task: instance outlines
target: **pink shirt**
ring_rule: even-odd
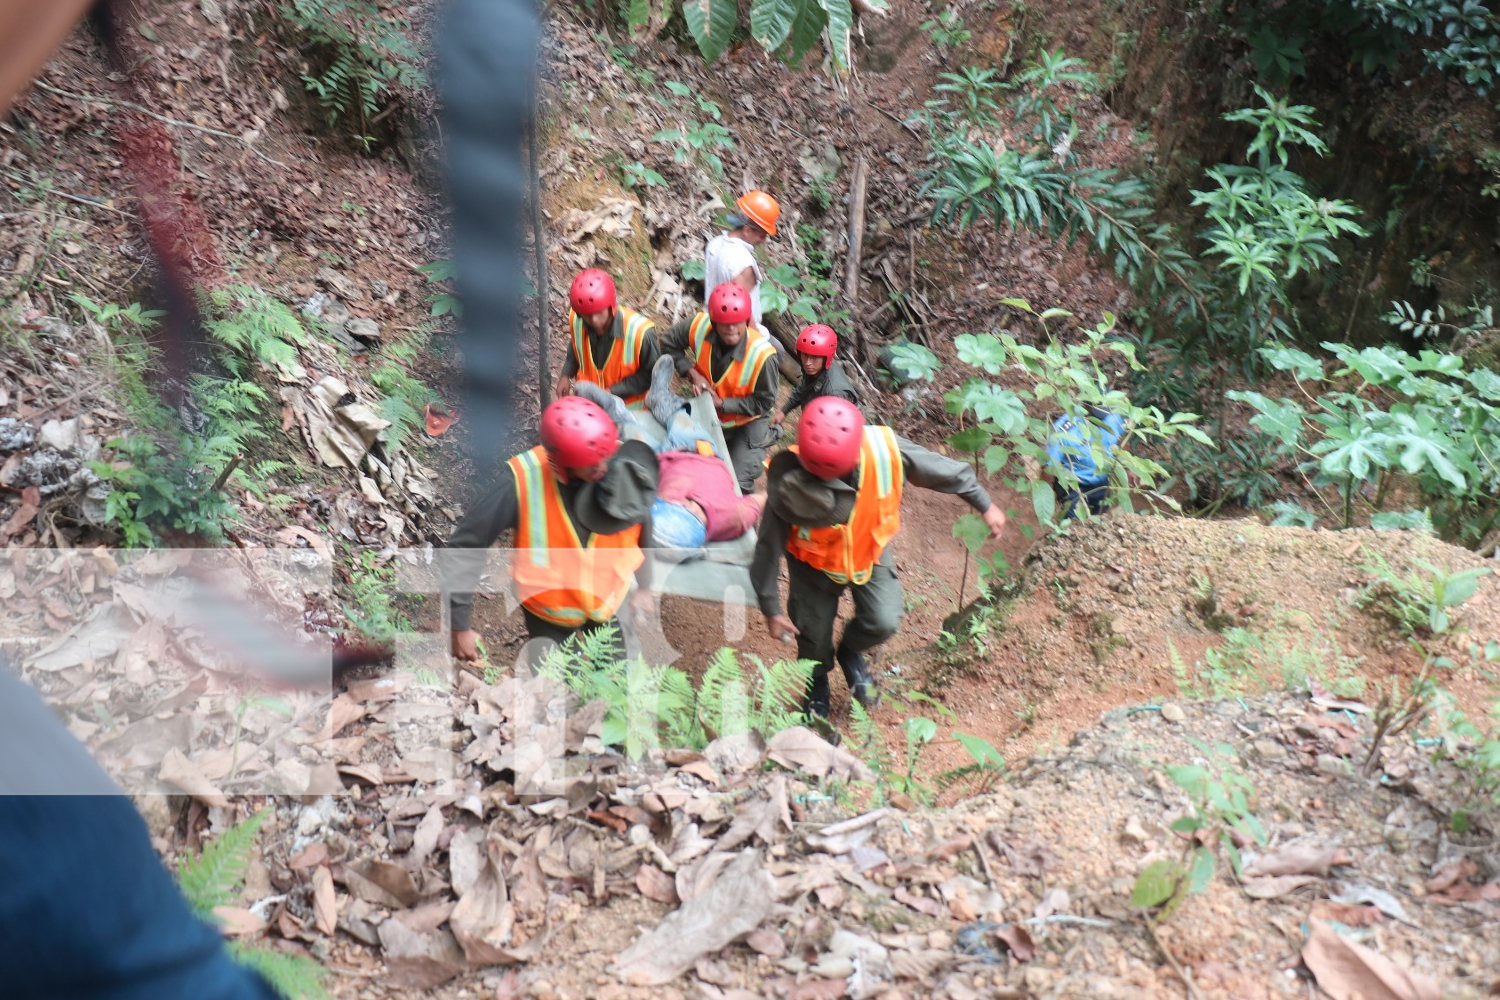
[[[678,504],[688,499],[700,506],[706,518],[706,536],[708,541],[723,541],[738,538],[758,522],[760,511],[759,502],[751,497],[738,497],[727,466],[716,457],[680,452],[666,452],[659,455],[660,469],[658,498]]]

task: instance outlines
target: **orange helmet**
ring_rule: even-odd
[[[753,190],[746,193],[736,200],[736,208],[751,222],[773,237],[777,232],[776,223],[781,213],[780,206],[774,197],[763,191]]]

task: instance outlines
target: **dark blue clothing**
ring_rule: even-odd
[[[0,996],[8,1000],[275,1000],[276,995],[260,977],[230,960],[218,931],[196,918],[152,847],[144,820],[31,688],[13,676],[0,659]]]

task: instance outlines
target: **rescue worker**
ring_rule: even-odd
[[[705,303],[714,289],[727,282],[739,284],[751,296],[751,320],[757,328],[764,330],[760,286],[763,275],[754,250],[776,233],[781,209],[776,199],[764,191],[751,190],[736,200],[736,211],[727,217],[731,229],[712,238],[705,248]]]
[[[615,285],[610,275],[602,270],[590,268],[579,273],[570,286],[570,311],[568,317],[571,345],[556,385],[556,398],[570,395],[573,381],[589,381],[619,396],[632,408],[641,408],[649,388],[652,370],[660,351],[655,325],[650,319],[632,309],[618,305]]]
[[[837,335],[831,327],[825,324],[815,324],[804,327],[800,332],[796,345],[799,364],[804,378],[792,392],[785,405],[772,416],[772,426],[780,427],[788,414],[813,399],[824,395],[840,397],[858,406],[859,400],[853,384],[844,371],[842,364],[834,358],[837,348]]]
[[[1108,504],[1108,471],[1126,428],[1123,415],[1093,404],[1083,404],[1066,412],[1055,421],[1047,446],[1054,496],[1061,512],[1059,520],[1080,517],[1079,504],[1084,504],[1090,515],[1102,515]],[[1077,480],[1076,486],[1062,482],[1069,472]]]
[[[650,608],[645,553],[651,546],[649,517],[659,474],[655,455],[643,441],[620,443],[615,424],[597,403],[573,395],[554,401],[543,414],[540,429],[541,444],[510,459],[500,471],[498,483],[465,514],[448,543],[455,564],[451,598],[452,654],[460,660],[479,660],[478,633],[471,627],[473,592],[486,550],[505,530],[514,529],[510,569],[530,637],[562,642],[575,634],[590,632],[614,620],[636,577],[639,583],[638,610]]]
[[[662,338],[662,353],[673,357],[677,372],[688,377],[696,394],[711,394],[741,492],[749,495],[763,470],[764,459],[770,440],[769,418],[775,408],[780,380],[771,339],[751,321],[751,296],[737,283],[727,282],[716,287],[709,297],[708,309],[674,325]]]
[[[904,606],[890,543],[900,528],[900,504],[906,483],[961,497],[982,516],[995,539],[1001,536],[1007,520],[965,463],[933,453],[896,435],[889,427],[865,424],[860,409],[846,400],[825,395],[809,402],[799,423],[797,446],[773,457],[768,470],[768,504],[762,519],[750,574],[772,638],[796,637],[798,657],[816,662],[804,708],[810,714],[827,718],[830,697],[829,672],[837,660],[854,698],[867,707],[878,704],[879,692],[863,654],[896,633]],[[836,647],[833,633],[840,597],[849,588],[855,610]],[[783,554],[787,557],[789,584],[785,611],[778,588]]]

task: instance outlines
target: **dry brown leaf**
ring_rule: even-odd
[[[972,837],[967,834],[962,834],[940,845],[929,853],[929,859],[936,861],[947,861],[971,846],[973,842]]]
[[[0,527],[0,543],[8,541],[11,537],[24,531],[40,511],[40,489],[35,486],[27,486],[22,492],[21,504],[6,523]]]
[[[326,537],[316,532],[297,526],[287,526],[274,533],[273,537],[288,548],[297,547],[297,540],[304,541],[324,558],[328,565],[333,565],[333,550],[330,542]]]
[[[378,931],[387,971],[381,984],[417,990],[427,989],[452,979],[466,970],[467,963],[452,934],[446,931],[418,935],[400,921],[387,919],[379,925]]]
[[[345,869],[345,882],[352,893],[369,902],[395,909],[407,908],[416,904],[420,896],[410,871],[397,864],[373,859],[368,859]]]
[[[337,696],[330,705],[324,727],[317,736],[318,741],[333,739],[346,726],[363,718],[367,711],[366,706],[345,692]]]
[[[780,934],[772,930],[764,928],[758,928],[747,935],[744,942],[753,950],[774,960],[778,960],[784,957],[788,951],[784,940]]]
[[[716,789],[723,786],[721,780],[707,760],[695,760],[680,766],[680,771],[698,777]]]
[[[1310,919],[1310,935],[1302,950],[1303,960],[1314,975],[1320,988],[1335,1000],[1441,1000],[1441,990],[1431,978],[1414,970],[1407,970],[1371,949],[1345,939],[1326,924],[1316,919]]]
[[[1428,882],[1426,886],[1428,893],[1442,892],[1461,880],[1478,873],[1478,868],[1475,862],[1467,858],[1464,858],[1447,864],[1442,868]]]
[[[316,841],[305,848],[287,862],[288,868],[294,871],[298,871],[308,869],[326,862],[328,858],[328,851],[325,843],[321,841]]]
[[[586,814],[587,818],[609,827],[619,833],[625,833],[629,825],[626,820],[607,811],[590,809]]]
[[[921,913],[934,917],[942,917],[944,910],[943,905],[934,899],[916,894],[903,887],[898,887],[893,894],[894,899]]]
[[[699,957],[724,946],[758,927],[773,909],[773,878],[765,871],[755,850],[742,852],[709,887],[667,916],[657,928],[644,934],[618,956],[618,975],[631,985],[663,985],[692,967]]]
[[[1247,896],[1256,899],[1273,899],[1282,897],[1298,888],[1319,883],[1321,877],[1310,875],[1294,874],[1252,879],[1245,882],[1243,888]]]
[[[428,933],[435,930],[450,918],[456,904],[450,900],[433,900],[412,909],[393,913],[393,917],[402,921],[410,929],[419,934]]]
[[[794,985],[786,994],[786,1000],[835,1000],[846,995],[848,990],[848,981],[844,979],[812,979]]]
[[[923,979],[955,958],[951,951],[926,949],[914,951],[893,951],[891,959],[893,973],[896,979]]]
[[[1341,903],[1328,900],[1319,900],[1314,903],[1311,911],[1312,915],[1321,919],[1341,923],[1350,927],[1360,927],[1382,922],[1383,915],[1377,907],[1366,905]]]
[[[675,905],[679,902],[674,880],[655,865],[643,864],[637,872],[636,885],[641,894],[656,902],[668,905]]]
[[[799,770],[820,778],[830,775],[840,780],[875,781],[875,775],[865,763],[846,750],[832,746],[807,727],[797,726],[786,729],[772,737],[767,745],[768,757],[788,768]]]
[[[245,936],[257,934],[266,928],[266,921],[248,909],[228,906],[213,907],[213,915],[219,920],[221,933],[227,936]]]
[[[827,909],[836,910],[842,907],[847,899],[847,893],[841,885],[832,884],[818,887],[813,891],[820,904]]]
[[[519,976],[515,969],[507,969],[499,978],[499,982],[496,987],[494,1000],[520,1000],[522,994]]]
[[[454,908],[449,919],[455,936],[468,960],[478,965],[499,964],[513,964],[516,960],[510,949],[515,921],[515,909],[511,903],[501,861],[502,855],[500,845],[492,840],[486,845],[487,851],[477,879]]]
[[[1351,864],[1351,858],[1345,849],[1332,846],[1307,844],[1290,846],[1274,853],[1258,858],[1245,866],[1243,873],[1244,877],[1271,876],[1302,874],[1326,874],[1331,866]]]
[[[220,790],[176,747],[172,747],[162,758],[158,774],[160,780],[177,788],[205,805],[222,807],[228,805],[228,801]]]
[[[1029,961],[1035,957],[1035,946],[1029,934],[1024,927],[1014,924],[1005,924],[995,931],[996,937],[1008,947],[1018,961]]]
[[[414,832],[412,846],[405,859],[407,867],[414,871],[420,869],[435,849],[445,824],[441,808],[433,804],[428,810]]]
[[[328,867],[320,865],[314,872],[312,880],[316,926],[323,934],[331,936],[335,933],[338,919],[336,895],[332,877]]]
[[[412,678],[410,674],[403,673],[390,676],[350,682],[345,690],[349,697],[358,702],[374,702],[379,703],[392,701],[404,691]]]

